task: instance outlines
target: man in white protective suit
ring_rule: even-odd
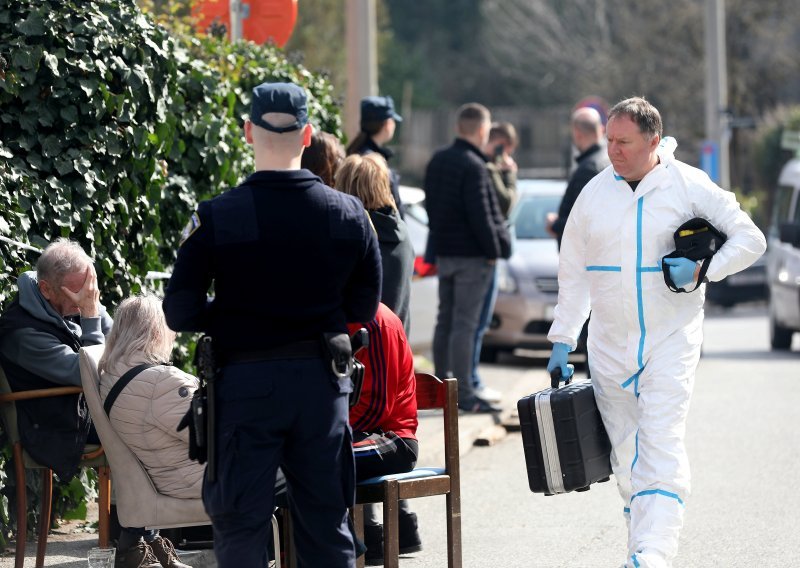
[[[558,303],[548,339],[554,344],[547,371],[560,368],[565,378],[574,371],[566,361],[590,312],[588,354],[597,403],[612,444],[612,466],[624,504],[629,537],[625,567],[669,568],[676,555],[686,500],[690,490],[690,471],[684,443],[686,417],[701,349],[705,285],[690,293],[674,293],[666,286],[661,267],[661,258],[675,250],[674,231],[690,218],[703,217],[728,237],[711,261],[705,279],[716,282],[751,265],[766,249],[765,237],[740,208],[733,193],[720,188],[703,172],[676,160],[672,154],[676,145],[673,138],[662,139],[662,122],[658,110],[643,98],[633,97],[620,102],[611,109],[607,126],[608,152],[611,164],[584,186],[566,223],[560,254]],[[673,282],[679,287],[693,288],[701,265],[685,258],[666,259]]]

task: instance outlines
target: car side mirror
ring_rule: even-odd
[[[794,222],[782,223],[779,227],[779,237],[780,241],[790,244],[794,247],[800,248],[800,223]]]

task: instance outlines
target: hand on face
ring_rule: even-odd
[[[504,153],[502,158],[501,167],[504,170],[515,172],[519,169],[514,159],[508,153]]]
[[[61,291],[68,301],[75,305],[80,313],[81,317],[97,317],[99,313],[99,290],[97,284],[97,276],[94,268],[90,263],[84,271],[65,276],[62,282]]]

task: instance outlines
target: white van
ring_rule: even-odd
[[[770,317],[770,341],[773,350],[787,350],[791,348],[793,333],[800,332],[800,159],[796,158],[788,162],[781,171],[768,236],[767,268],[770,297],[769,307]]]

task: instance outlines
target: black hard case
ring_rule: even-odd
[[[536,493],[554,494],[585,490],[594,482],[607,481],[611,473],[610,459],[611,445],[595,401],[593,386],[590,381],[569,384],[560,388],[551,388],[518,400],[518,409],[530,490]],[[537,400],[539,412],[537,416]]]

